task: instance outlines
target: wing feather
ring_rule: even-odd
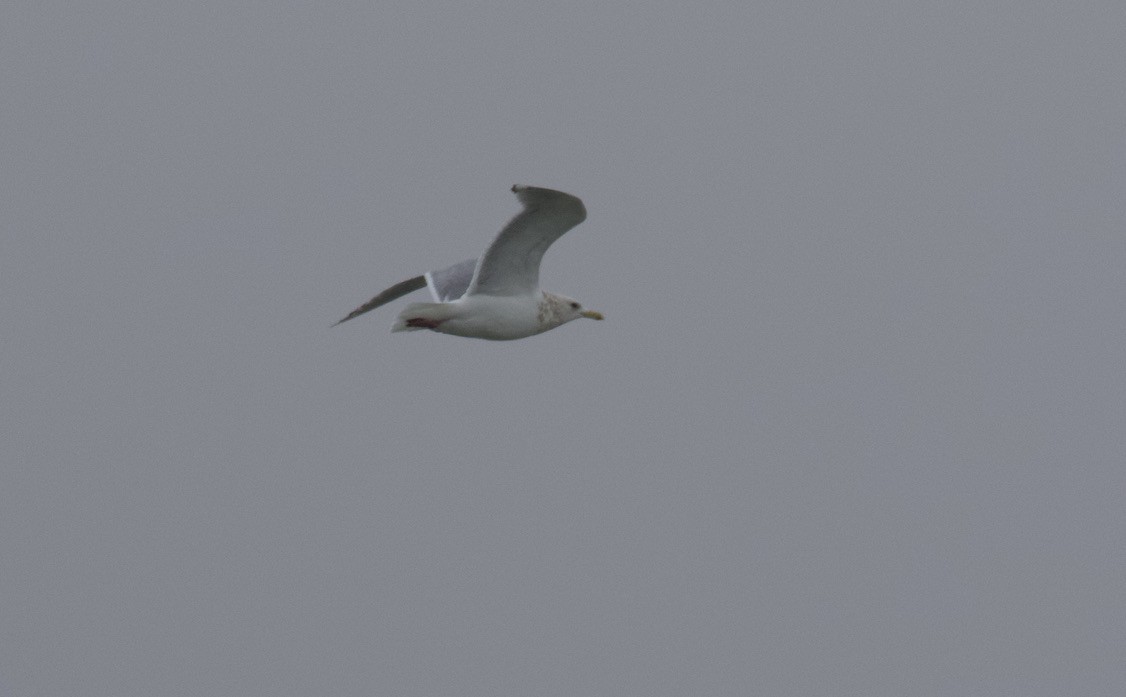
[[[581,200],[569,194],[545,188],[516,185],[511,188],[524,207],[496,236],[479,262],[467,294],[500,295],[519,295],[535,292],[539,287],[539,269],[542,258],[549,246],[565,233],[586,219],[586,210]]]
[[[464,295],[470,284],[478,261],[477,259],[469,259],[443,269],[429,272],[425,276],[426,282],[435,300],[439,302],[450,302],[459,298]]]
[[[418,276],[398,283],[380,293],[367,302],[357,308],[332,326],[336,326],[401,297],[409,293],[427,286],[424,276]]]

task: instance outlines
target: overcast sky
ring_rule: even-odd
[[[495,2],[141,2],[13,3],[0,10],[0,696],[216,695],[615,696],[1121,696],[1126,680],[1126,13],[1121,2]],[[334,329],[328,326],[386,285],[478,254],[517,208],[513,183],[554,187],[583,197],[590,216],[546,254],[542,284],[607,314],[519,342],[496,343],[425,333],[388,333],[403,300]]]

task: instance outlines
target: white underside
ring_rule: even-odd
[[[558,324],[545,322],[540,306],[544,298],[541,292],[526,295],[508,296],[470,295],[448,303],[415,303],[408,306],[401,312],[392,331],[406,331],[431,327],[412,327],[407,324],[410,319],[421,318],[439,323],[431,331],[458,336],[494,340],[514,340],[534,335],[552,328]]]

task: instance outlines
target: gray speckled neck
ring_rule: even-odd
[[[539,304],[537,314],[537,321],[546,328],[553,328],[567,321],[568,315],[566,311],[569,306],[569,301],[551,293],[543,291],[543,298]]]

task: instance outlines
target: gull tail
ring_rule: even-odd
[[[411,303],[398,316],[392,328],[392,332],[413,331],[424,329],[435,329],[443,323],[455,316],[455,311],[452,305],[448,303]]]

